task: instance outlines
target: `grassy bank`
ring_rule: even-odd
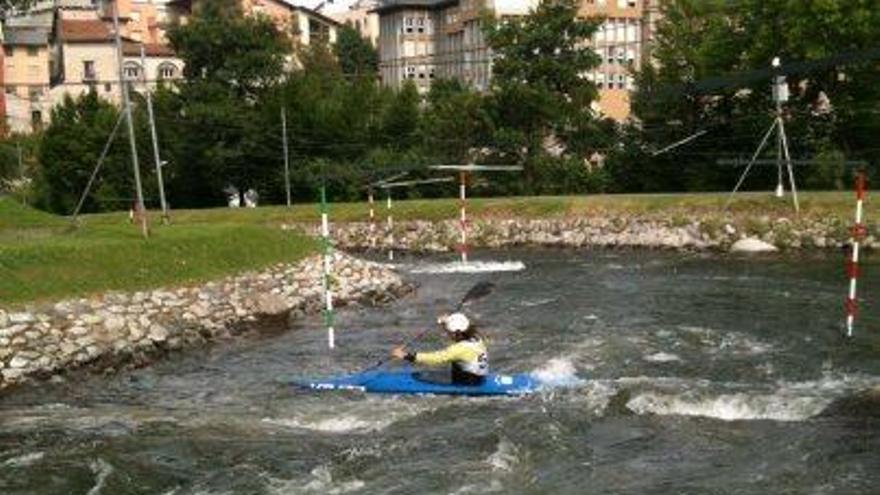
[[[22,207],[7,199],[0,200],[0,306],[32,301],[76,297],[111,290],[131,290],[180,285],[209,280],[283,261],[295,261],[317,250],[317,242],[306,237],[257,224],[229,223],[220,221],[198,222],[178,218],[173,226],[154,225],[150,239],[144,242],[137,227],[128,224],[126,216],[114,215],[100,221],[85,221],[81,227],[73,229],[69,221]]]
[[[699,194],[661,194],[480,198],[468,200],[469,215],[473,217],[494,218],[516,217],[521,218],[543,218],[552,216],[615,215],[654,214],[666,216],[691,216],[697,218],[705,216],[723,216],[728,195],[720,193]],[[176,222],[213,222],[259,224],[280,224],[292,222],[318,222],[318,205],[312,204],[298,204],[290,208],[275,206],[252,209],[237,209],[223,208],[200,210],[178,210],[173,213]],[[394,219],[435,221],[457,218],[459,205],[457,199],[395,200],[393,209]],[[807,192],[799,195],[803,216],[836,216],[849,219],[853,214],[854,200],[852,192]],[[728,210],[731,215],[740,216],[765,215],[795,217],[790,197],[780,200],[767,193],[742,193],[736,195]],[[331,220],[337,222],[367,221],[369,211],[366,202],[353,203],[333,203],[330,208]],[[126,214],[115,213],[89,216],[88,222],[100,224],[121,222]],[[385,213],[385,198],[377,198],[375,209],[378,216],[383,219]],[[869,201],[866,213],[869,218],[877,218]]]
[[[136,227],[129,225],[127,213],[89,215],[82,218],[80,228],[73,230],[69,220],[22,207],[11,200],[0,198],[0,304],[83,295],[108,290],[132,290],[202,281],[283,261],[293,261],[317,250],[317,241],[276,228],[284,223],[310,223],[317,226],[320,217],[316,204],[299,204],[291,208],[279,206],[244,209],[177,210],[172,213],[173,226],[163,226],[153,223],[153,236],[146,242],[142,240]],[[741,223],[763,216],[795,218],[789,196],[782,201],[766,193],[739,193],[728,211],[723,210],[728,194],[699,194],[605,195],[570,197],[477,198],[469,202],[469,216],[473,218],[542,218],[564,216],[601,216],[612,218],[636,215],[653,216],[674,222],[696,220],[719,224],[730,218]],[[809,192],[800,195],[802,218],[823,219],[838,218],[847,226],[852,220],[854,200],[852,192]],[[455,199],[397,201],[394,206],[394,217],[399,220],[447,220],[457,218],[459,204]],[[366,221],[369,216],[367,202],[331,204],[331,222]],[[865,213],[869,225],[877,225],[880,212],[869,196]],[[385,202],[378,199],[375,206],[379,220],[385,216]]]

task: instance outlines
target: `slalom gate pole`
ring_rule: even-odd
[[[459,171],[460,185],[459,187],[460,191],[460,240],[459,249],[461,257],[461,262],[464,264],[468,262],[467,231],[467,215],[466,211],[467,199],[467,194],[466,190],[467,186],[467,172],[463,171]]]
[[[855,223],[851,230],[851,240],[852,246],[850,259],[847,260],[847,274],[850,282],[848,296],[845,302],[847,335],[848,337],[852,337],[855,319],[858,311],[857,292],[857,283],[859,272],[858,264],[860,251],[860,242],[867,236],[867,229],[863,221],[863,204],[866,188],[866,179],[864,171],[859,171],[855,180],[856,204]]]
[[[376,245],[375,231],[376,227],[375,222],[374,199],[373,189],[371,187],[368,192],[369,214],[369,230],[370,244],[373,249]]]
[[[330,241],[328,208],[326,196],[326,185],[322,182],[321,191],[321,230],[323,250],[323,264],[322,283],[324,294],[325,304],[325,308],[323,313],[324,321],[328,334],[328,347],[332,350],[335,346],[334,323],[334,315],[332,295],[330,284],[331,268],[331,262],[333,253],[331,239]]]
[[[388,256],[389,261],[394,261],[394,238],[393,225],[392,206],[392,202],[391,189],[389,188],[387,192],[387,226]]]

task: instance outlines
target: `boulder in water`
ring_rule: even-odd
[[[730,251],[735,252],[755,253],[762,252],[773,252],[778,251],[777,247],[771,244],[756,238],[745,238],[737,241],[731,246]]]

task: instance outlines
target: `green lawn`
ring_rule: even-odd
[[[471,217],[498,218],[510,217],[535,218],[562,216],[644,214],[705,216],[722,214],[728,195],[724,193],[705,193],[701,194],[660,194],[476,198],[468,201],[468,212]],[[292,207],[272,206],[253,209],[237,209],[223,208],[196,210],[177,210],[172,213],[175,222],[191,223],[212,222],[276,225],[287,223],[319,222],[319,212],[317,204],[297,204]],[[457,218],[459,205],[457,199],[395,200],[393,212],[395,219],[404,220],[422,219],[432,221]],[[848,219],[853,215],[855,200],[851,192],[806,192],[799,196],[803,216],[823,216],[832,215]],[[765,215],[795,217],[790,197],[780,200],[767,193],[737,193],[730,207],[730,213],[737,216]],[[357,203],[334,203],[330,205],[331,222],[364,221],[368,219],[368,206],[365,201]],[[126,213],[90,215],[86,222],[100,224],[108,223],[115,224],[127,218]],[[378,198],[374,206],[380,219],[385,216],[385,201]],[[877,218],[869,202],[866,214],[871,218]]]
[[[129,290],[179,285],[208,280],[282,261],[294,261],[318,250],[316,240],[276,228],[283,223],[311,223],[317,227],[320,218],[317,204],[300,204],[290,208],[275,206],[247,209],[222,208],[172,211],[172,226],[162,226],[153,221],[151,238],[144,242],[137,227],[129,224],[127,212],[81,216],[79,228],[74,228],[69,220],[24,207],[7,198],[0,198],[0,304],[15,304],[30,301],[93,294],[108,290]],[[474,199],[469,202],[469,216],[480,218],[542,218],[556,216],[600,216],[611,218],[633,214],[655,216],[677,222],[692,219],[721,222],[728,216],[723,209],[728,194],[695,194],[611,195]],[[854,199],[851,192],[810,192],[800,195],[802,217],[817,218],[837,217],[847,225],[852,222]],[[794,218],[790,199],[779,200],[766,193],[744,193],[737,195],[729,211],[735,220],[744,221],[761,216]],[[394,216],[401,220],[420,219],[433,221],[458,218],[458,201],[453,199],[400,201],[395,203]],[[331,222],[367,221],[368,217],[367,203],[331,204]],[[880,214],[869,198],[865,211],[868,224],[876,225]],[[375,204],[379,219],[384,218],[384,200]]]
[[[112,216],[99,222],[90,222],[87,217],[81,227],[74,229],[68,220],[7,204],[10,200],[0,198],[0,304],[7,305],[33,301],[83,296],[110,290],[133,290],[182,285],[219,278],[250,269],[257,269],[282,261],[294,261],[318,250],[317,241],[303,236],[256,224],[179,221],[172,226],[153,225],[151,237],[145,241],[137,227],[129,224],[125,216]]]

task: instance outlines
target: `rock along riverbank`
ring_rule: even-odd
[[[717,217],[694,219],[632,215],[627,217],[563,217],[543,219],[480,219],[468,224],[468,242],[470,246],[482,248],[498,248],[520,246],[599,247],[627,247],[726,251],[740,239],[759,240],[784,250],[823,249],[841,248],[849,244],[851,226],[836,218],[810,218],[793,220],[786,217],[729,218]],[[459,221],[402,221],[395,224],[392,244],[385,227],[364,222],[334,224],[333,233],[335,244],[346,249],[389,248],[425,252],[443,252],[454,250],[460,240]],[[880,224],[870,225],[862,246],[866,249],[880,248]],[[303,226],[301,230],[312,231],[313,226]]]
[[[0,311],[0,390],[37,378],[45,378],[76,368],[89,367],[99,370],[145,364],[162,353],[232,336],[249,323],[268,316],[299,316],[320,311],[323,305],[320,256],[313,256],[294,265],[284,264],[274,266],[260,272],[247,273],[193,287],[125,293],[112,293],[87,299],[77,299],[44,304],[14,312]],[[391,269],[384,265],[365,261],[337,252],[333,261],[334,277],[331,282],[337,306],[352,303],[377,304],[391,300],[409,291],[410,287]]]

